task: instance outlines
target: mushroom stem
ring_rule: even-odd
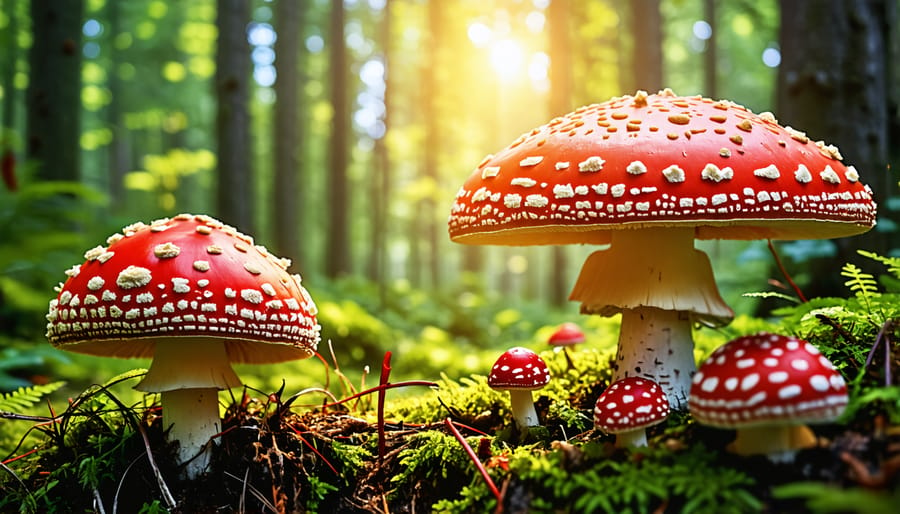
[[[695,369],[691,328],[692,320],[712,325],[725,324],[734,314],[719,294],[708,257],[693,246],[694,227],[657,227],[613,231],[610,249],[592,253],[586,261],[569,299],[582,302],[581,313],[609,316],[622,312],[623,317],[617,354],[618,368],[615,379],[631,376],[642,376],[654,380],[662,386],[674,410],[686,410],[691,377]]]
[[[669,311],[651,307],[641,307],[623,310],[616,359],[616,366],[613,381],[632,376],[648,378],[658,383],[668,398],[672,409],[682,410],[687,408],[687,401],[691,385],[691,379],[696,370],[693,349],[692,329],[689,313],[681,311]]]
[[[729,450],[739,455],[746,456],[760,454],[765,455],[773,462],[789,463],[793,461],[797,450],[814,446],[816,442],[815,434],[805,425],[762,425],[751,427],[741,428],[736,431],[736,439],[729,445]]]
[[[209,451],[203,448],[214,434],[221,432],[217,390],[241,386],[240,380],[231,367],[224,342],[199,337],[160,339],[154,346],[153,362],[144,378],[135,388],[142,391],[161,392],[164,426],[169,429],[168,440],[179,442],[178,464],[186,464],[184,472],[186,478],[194,479],[208,467]]]
[[[616,434],[616,438],[615,447],[646,447],[647,445],[646,432],[644,428],[640,428],[642,429],[621,432]]]
[[[210,457],[208,445],[212,437],[221,432],[218,397],[218,390],[214,388],[184,389],[161,392],[161,401],[164,408],[163,413],[164,426],[169,430],[168,435],[169,440],[178,442],[177,458],[179,463],[184,465],[183,475],[188,479],[194,479],[207,469]]]
[[[512,413],[517,426],[521,429],[528,427],[540,425],[537,413],[534,407],[532,392],[529,390],[518,390],[510,389],[509,393]]]

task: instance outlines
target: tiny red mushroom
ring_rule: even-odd
[[[797,449],[814,445],[815,437],[805,424],[830,422],[841,415],[848,402],[847,387],[842,377],[830,361],[811,344],[799,338],[765,333],[735,339],[717,349],[700,367],[694,377],[689,400],[690,413],[699,423],[720,428],[736,429],[737,437],[730,449],[741,455],[765,454],[775,461],[790,461]]]
[[[612,383],[600,396],[595,404],[594,415],[594,425],[608,434],[617,434],[616,446],[642,447],[647,445],[645,429],[663,422],[670,412],[669,400],[663,390],[652,380],[636,377],[628,377]]]
[[[714,326],[727,323],[734,314],[719,294],[707,255],[694,248],[694,239],[814,239],[843,237],[865,232],[875,225],[876,204],[856,168],[844,164],[836,147],[812,141],[800,131],[779,125],[770,113],[755,114],[733,102],[678,96],[667,90],[651,95],[643,92],[580,108],[522,135],[504,150],[483,159],[458,192],[448,221],[450,239],[459,243],[517,245],[558,244],[610,244],[609,249],[593,253],[585,263],[570,296],[585,314],[622,315],[614,379],[640,375],[658,382],[676,410],[684,410],[694,370],[692,327],[695,321]]]
[[[586,339],[584,333],[577,324],[570,322],[566,322],[559,326],[557,330],[549,337],[548,342],[549,346],[554,346],[556,350],[560,350],[564,352],[568,367],[570,370],[575,368],[574,363],[568,351],[568,347],[574,347],[578,344],[583,343]]]
[[[531,350],[520,347],[514,347],[503,353],[494,364],[488,377],[488,386],[495,390],[508,391],[510,397],[511,409],[516,425],[521,429],[541,425],[534,407],[532,391],[540,389],[549,383],[550,377],[549,370],[541,357]]]
[[[289,260],[277,258],[246,235],[210,217],[182,214],[172,218],[133,224],[85,254],[86,262],[67,270],[68,280],[58,288],[58,295],[50,302],[46,337],[56,348],[87,354],[125,358],[153,358],[151,367],[136,389],[160,393],[169,440],[179,441],[179,460],[185,464],[185,475],[191,479],[206,469],[209,459],[207,444],[220,430],[218,390],[240,386],[241,382],[229,363],[269,363],[311,357],[320,338],[315,305],[296,274],[288,274]]]

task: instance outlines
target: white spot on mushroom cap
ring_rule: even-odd
[[[543,161],[544,157],[542,156],[530,156],[522,159],[519,164],[523,167],[529,167],[534,166],[538,164]]]
[[[585,160],[578,163],[578,168],[580,172],[586,172],[591,173],[601,171],[606,161],[599,156],[591,156]]]
[[[686,177],[684,170],[680,167],[676,165],[671,165],[662,170],[662,173],[668,182],[673,183],[677,183],[684,182]]]
[[[159,244],[154,247],[154,254],[157,258],[164,259],[169,258],[173,258],[179,255],[181,250],[178,246],[170,242]]]
[[[148,284],[152,279],[151,271],[149,269],[137,266],[131,265],[120,272],[117,278],[116,282],[119,287],[123,289],[129,289],[142,287]]]

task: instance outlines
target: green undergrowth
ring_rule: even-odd
[[[847,282],[847,298],[818,298],[781,307],[767,321],[742,315],[726,328],[696,330],[696,358],[700,359],[731,338],[763,330],[800,336],[817,346],[837,366],[849,385],[850,403],[844,416],[835,423],[813,427],[820,439],[819,447],[799,452],[794,465],[774,464],[761,457],[735,457],[725,450],[734,433],[697,425],[687,413],[677,413],[648,431],[649,447],[635,450],[616,448],[613,437],[593,429],[592,406],[612,378],[610,363],[615,348],[615,319],[591,320],[589,342],[570,353],[575,367],[570,369],[565,356],[544,346],[552,325],[525,330],[520,314],[495,310],[489,323],[503,322],[512,335],[503,347],[522,345],[537,350],[548,364],[553,381],[533,396],[543,427],[520,433],[512,426],[508,395],[488,388],[486,374],[501,348],[473,351],[476,372],[430,370],[422,374],[436,382],[435,388],[409,387],[387,390],[384,419],[377,417],[377,393],[347,403],[333,403],[365,387],[337,372],[341,348],[335,341],[336,358],[304,363],[321,367],[328,380],[328,392],[285,380],[274,386],[222,394],[224,419],[209,474],[196,481],[182,480],[165,437],[155,395],[132,399],[130,389],[143,371],[132,371],[64,401],[44,401],[61,386],[57,383],[25,388],[0,396],[0,410],[12,416],[0,417],[0,489],[0,512],[116,511],[121,512],[496,512],[499,502],[490,485],[496,486],[504,513],[629,512],[743,513],[762,512],[900,512],[900,389],[894,384],[900,365],[900,260],[862,253],[885,266],[885,277],[873,277],[849,265],[840,270]],[[367,321],[348,319],[346,336],[372,337],[384,328],[373,314]],[[407,346],[393,353],[395,370],[421,365],[428,357]],[[434,349],[457,337],[444,329],[421,329]],[[451,422],[476,457],[472,458],[447,425]],[[377,371],[368,377],[368,386],[378,385]],[[389,378],[394,384],[408,377],[400,373]],[[379,369],[372,349],[372,369]]]

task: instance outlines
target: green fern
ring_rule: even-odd
[[[879,296],[878,288],[878,284],[874,276],[868,273],[863,272],[861,268],[851,263],[847,263],[842,268],[841,275],[850,279],[844,283],[856,296],[865,303],[867,310],[871,311],[871,301]]]
[[[860,249],[856,252],[862,256],[863,256],[881,263],[887,267],[888,272],[892,274],[895,278],[900,279],[900,257],[886,257],[870,251]]]
[[[0,395],[0,411],[21,411],[29,408],[35,405],[42,400],[42,398],[54,392],[63,386],[65,382],[59,381],[46,384],[36,385],[29,387],[22,387],[14,391]]]

